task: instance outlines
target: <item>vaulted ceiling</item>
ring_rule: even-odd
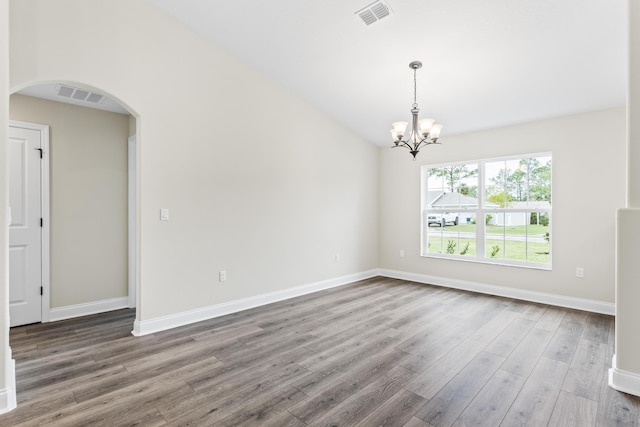
[[[407,64],[420,59],[424,64],[417,77],[418,97],[422,117],[434,117],[444,125],[443,136],[546,118],[625,105],[627,78],[627,1],[621,0],[383,0],[392,13],[368,26],[354,12],[371,4],[371,0],[244,0],[230,1],[190,0],[149,0],[216,44],[313,104],[360,135],[378,145],[390,145],[390,123],[397,120],[409,120],[413,94],[413,75]]]
[[[390,123],[399,120],[409,121],[413,94],[413,73],[407,64],[418,59],[425,65],[417,73],[418,102],[422,117],[432,117],[444,125],[442,140],[448,135],[625,105],[627,80],[627,0],[384,0],[373,3],[369,0],[214,0],[148,0],[203,36],[257,70],[295,93],[369,141],[382,146],[391,144]],[[371,5],[389,9],[388,15],[367,26],[356,12]],[[57,90],[52,85],[20,92],[34,96]],[[110,109],[108,102],[100,108]]]

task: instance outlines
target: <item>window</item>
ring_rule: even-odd
[[[422,166],[422,256],[435,257],[551,269],[551,153],[539,154],[438,165]]]

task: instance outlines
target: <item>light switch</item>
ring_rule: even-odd
[[[160,220],[163,221],[168,221],[169,219],[169,209],[165,208],[162,208],[160,211]]]

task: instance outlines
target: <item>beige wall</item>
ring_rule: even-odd
[[[628,178],[627,201],[626,207],[631,208],[640,208],[640,119],[640,78],[638,74],[640,67],[640,1],[636,0],[628,0],[629,30],[628,42],[629,46],[628,71],[628,91],[627,95],[628,111],[627,121],[628,131],[628,160],[627,167]],[[640,371],[640,363],[637,370]]]
[[[50,130],[51,280],[51,308],[55,308],[127,296],[128,292],[127,211],[127,142],[130,116],[14,94],[10,99],[10,119],[49,125]]]
[[[383,202],[380,209],[381,264],[383,268],[519,289],[608,302],[614,302],[615,252],[615,225],[616,209],[625,204],[625,109],[612,109],[604,111],[550,119],[532,123],[460,135],[442,137],[442,145],[424,148],[414,163],[406,150],[382,150],[380,165],[380,198]],[[553,200],[552,251],[553,270],[549,271],[420,257],[420,165],[552,151],[553,159],[552,196]],[[585,276],[582,280],[575,277],[576,266],[585,268]],[[399,258],[399,250],[405,250],[406,256]]]
[[[11,87],[13,91],[36,82],[64,80],[94,87],[111,94],[136,113],[138,142],[140,263],[138,320],[145,320],[377,268],[378,264],[377,169],[378,150],[303,101],[204,40],[142,0],[58,0],[23,0],[11,2]],[[159,208],[170,208],[171,221],[159,222]],[[228,280],[222,284],[217,281],[218,271],[227,270]],[[336,253],[342,255],[339,263],[333,261]]]

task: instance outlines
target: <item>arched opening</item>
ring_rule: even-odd
[[[16,156],[33,154],[33,149],[38,150],[46,167],[41,170],[41,194],[48,193],[49,203],[33,204],[40,211],[42,239],[41,254],[41,285],[28,277],[35,258],[26,264],[17,258],[12,264],[10,250],[10,312],[22,310],[26,287],[39,287],[41,298],[41,317],[32,321],[54,321],[123,308],[138,306],[137,267],[138,249],[136,184],[138,180],[136,166],[139,119],[136,113],[120,100],[104,91],[78,82],[58,81],[30,83],[12,91],[9,104],[10,132],[9,154],[12,154],[11,141],[12,127],[33,124],[48,126],[49,142],[47,147],[32,147],[17,142],[22,147],[13,151]],[[10,176],[10,202],[23,196],[21,206],[31,206],[27,198],[38,199],[32,194],[19,195],[19,185],[12,185]],[[12,265],[20,265],[23,271],[16,267],[12,275]],[[19,257],[21,252],[15,249],[14,254]],[[18,176],[22,172],[11,172]],[[11,326],[17,326],[12,319]]]

